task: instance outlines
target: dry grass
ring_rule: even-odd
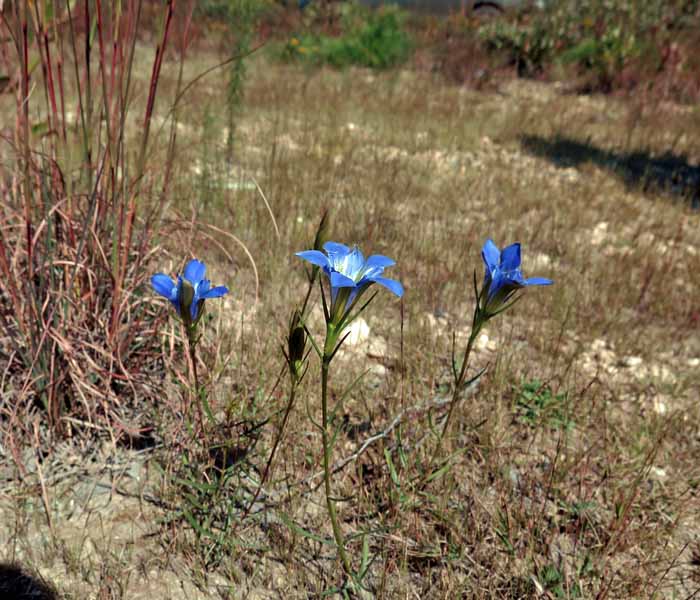
[[[323,208],[332,212],[332,238],[394,257],[406,292],[402,304],[381,293],[369,311],[370,342],[346,350],[331,378],[335,397],[367,368],[372,368],[345,400],[335,458],[349,456],[406,408],[400,426],[381,436],[335,475],[342,523],[358,564],[364,531],[372,560],[366,581],[370,596],[448,598],[596,597],[603,598],[688,598],[700,590],[698,498],[700,311],[700,228],[690,200],[697,187],[700,129],[699,110],[562,94],[555,87],[511,81],[494,92],[470,92],[414,72],[311,71],[275,64],[262,55],[253,57],[233,165],[223,164],[224,84],[216,75],[204,78],[185,99],[160,261],[163,271],[176,270],[189,252],[209,263],[212,281],[228,284],[232,295],[211,309],[201,347],[212,391],[211,406],[220,423],[194,448],[177,429],[181,389],[165,371],[163,399],[142,424],[156,427],[158,444],[143,456],[116,446],[54,449],[54,457],[93,456],[61,479],[56,461],[36,461],[21,487],[9,482],[3,489],[0,558],[19,558],[54,579],[69,598],[316,597],[342,582],[317,475],[320,441],[303,408],[317,413],[318,366],[313,360],[261,497],[243,522],[240,518],[267,459],[286,400],[284,385],[272,388],[283,361],[278,348],[292,307],[303,299],[305,278],[295,251],[308,248]],[[472,311],[471,277],[481,269],[480,248],[487,236],[501,244],[522,241],[525,273],[553,278],[555,287],[531,290],[517,307],[491,325],[479,344],[473,367],[490,367],[478,390],[457,408],[450,432],[451,468],[422,491],[411,483],[424,470],[432,443],[427,426],[445,412],[423,410],[449,393],[451,331],[464,343]],[[180,512],[196,498],[215,519],[206,527],[226,529],[219,538],[199,536]],[[233,449],[225,485],[204,456],[217,441]],[[180,332],[174,325],[160,333],[167,365],[180,366]],[[77,480],[107,485],[102,503],[71,483]],[[203,53],[192,57],[184,81],[218,59]],[[165,64],[161,85],[165,97],[177,81],[176,65]],[[658,158],[672,153],[676,172],[655,177]],[[173,477],[195,477],[213,487],[197,494]],[[279,238],[261,195],[253,181],[264,191],[279,230]],[[123,475],[143,463],[148,476]]]

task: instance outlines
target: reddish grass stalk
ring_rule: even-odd
[[[169,33],[175,5],[175,0],[169,0],[161,41],[157,47],[149,87],[149,93],[144,120],[144,132],[141,144],[140,158],[138,162],[137,181],[143,176],[145,165],[145,158],[148,142],[151,120],[156,96],[157,86],[162,66],[162,62]]]
[[[131,79],[142,0],[124,0],[107,4],[99,0],[83,3],[84,34],[77,32],[70,2],[54,4],[54,14],[48,19],[40,4],[26,0],[13,3],[12,17],[6,20],[16,49],[19,86],[17,98],[16,138],[18,169],[0,241],[0,298],[12,312],[0,311],[0,326],[9,337],[15,366],[12,371],[22,405],[28,408],[32,399],[41,398],[51,426],[58,431],[64,422],[65,399],[78,399],[69,409],[90,421],[101,413],[108,421],[116,416],[112,408],[119,399],[110,389],[115,382],[135,389],[129,368],[121,359],[129,344],[154,327],[151,318],[142,316],[149,310],[130,293],[144,282],[139,270],[149,252],[151,219],[138,220],[139,197],[151,195],[143,180],[150,127],[163,60],[174,17],[175,1],[171,0],[164,9],[162,36],[156,52],[145,111],[145,128],[136,142],[138,162],[133,170],[127,163],[127,113],[131,106]],[[66,125],[66,94],[75,93],[79,115],[78,141],[82,146],[82,158],[77,175],[70,159],[71,131]],[[48,115],[49,135],[35,133],[29,118],[34,113]],[[166,179],[171,176],[175,142],[173,135],[169,146]],[[64,51],[68,52],[73,81],[64,82]],[[97,67],[94,74],[91,34],[94,30],[98,46]],[[39,96],[31,92],[38,85],[43,86],[42,107],[31,106]],[[184,48],[194,6],[192,2],[186,20]],[[142,230],[136,248],[134,240],[137,227]],[[96,101],[100,118],[92,117]],[[37,72],[42,81],[31,81]],[[32,73],[33,60],[39,68]],[[72,171],[64,178],[64,168]]]
[[[15,5],[17,22],[22,32],[18,38],[21,42],[21,75],[20,79],[21,83],[20,108],[17,115],[21,115],[20,133],[22,141],[23,154],[24,194],[24,210],[26,234],[27,255],[27,274],[30,281],[33,277],[33,259],[31,251],[32,243],[32,196],[30,172],[29,108],[29,74],[28,37],[27,8],[25,2],[16,2]]]
[[[128,213],[120,218],[119,227],[117,252],[120,253],[118,264],[113,272],[115,280],[115,287],[113,298],[110,334],[112,338],[117,332],[119,320],[119,300],[126,271],[130,248],[132,243],[133,225],[136,214],[136,199],[145,168],[145,159],[148,142],[150,127],[163,58],[168,39],[175,6],[175,0],[169,0],[160,44],[157,47],[149,87],[149,93],[144,121],[144,131],[141,143],[140,157],[138,162],[136,179],[137,187],[130,193]],[[171,171],[167,171],[166,181]],[[124,241],[122,245],[122,235]],[[125,226],[125,230],[121,229]]]

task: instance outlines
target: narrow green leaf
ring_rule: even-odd
[[[387,448],[384,449],[384,454],[389,470],[391,478],[395,486],[400,489],[401,485],[399,477],[392,460],[391,454]]]
[[[288,528],[304,537],[326,545],[334,546],[335,544],[334,540],[327,539],[311,532],[297,524],[284,512],[279,513],[281,519]]]

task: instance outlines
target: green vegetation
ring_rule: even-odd
[[[403,26],[404,16],[399,10],[389,7],[374,12],[353,3],[343,4],[340,11],[341,31],[338,36],[305,33],[291,38],[285,49],[285,57],[317,65],[325,64],[338,68],[343,68],[353,65],[377,69],[386,69],[403,63],[408,59],[412,45],[409,35]]]
[[[690,48],[686,49],[690,61],[681,65],[673,54],[686,43],[700,43],[698,24],[700,5],[696,0],[652,0],[647,2],[598,0],[561,0],[540,11],[524,12],[509,20],[496,20],[480,27],[480,35],[487,49],[506,57],[517,69],[519,75],[536,76],[559,66],[574,66],[576,75],[585,77],[586,84],[590,89],[606,91],[639,83],[638,79],[644,76],[648,78],[664,70],[681,69],[686,77],[699,65]]]
[[[572,430],[576,424],[568,417],[569,410],[566,393],[553,394],[550,388],[538,380],[523,383],[517,393],[516,410],[521,421],[536,427],[542,425],[555,429]]]

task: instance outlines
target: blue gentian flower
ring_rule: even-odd
[[[366,259],[360,250],[355,245],[352,249],[345,245],[333,242],[327,242],[322,246],[326,254],[317,250],[311,250],[295,253],[301,258],[321,268],[329,278],[331,290],[331,320],[337,323],[343,320],[356,301],[372,283],[376,283],[383,286],[400,298],[403,294],[403,286],[397,281],[384,277],[383,272],[385,268],[395,265],[394,261],[386,256],[378,255],[373,255]]]
[[[539,277],[525,279],[520,269],[521,261],[521,248],[519,243],[512,244],[501,251],[492,240],[488,239],[482,248],[482,256],[485,266],[485,275],[483,288],[480,295],[480,307],[484,317],[488,318],[494,315],[512,298],[514,293],[525,287],[536,285],[549,285],[553,283],[550,279]]]
[[[153,289],[159,294],[171,301],[180,317],[189,325],[196,324],[201,315],[205,299],[219,298],[229,292],[228,288],[224,286],[219,286],[212,288],[210,280],[204,278],[206,267],[201,261],[194,259],[188,262],[184,270],[184,277],[178,274],[176,282],[162,272],[152,276],[151,281]]]

